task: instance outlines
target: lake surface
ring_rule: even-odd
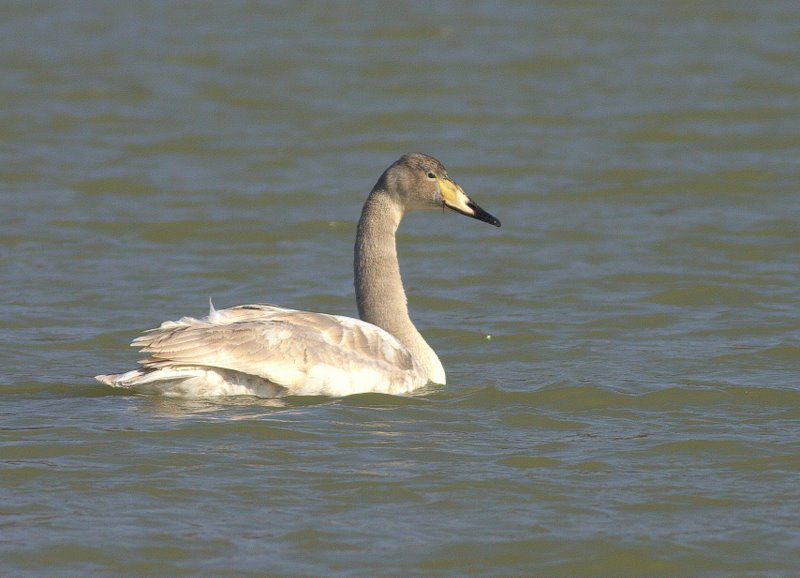
[[[3,574],[797,574],[800,569],[800,13],[796,2],[446,2],[339,3],[11,2],[0,6],[0,565]],[[500,230],[450,212],[412,213],[400,228],[399,251],[412,316],[448,370],[448,384],[405,397],[178,399],[130,394],[95,383],[90,376],[133,368],[138,357],[129,340],[164,320],[206,314],[210,297],[218,308],[256,301],[353,316],[352,247],[360,205],[384,168],[408,150],[434,154],[475,200],[504,223]]]

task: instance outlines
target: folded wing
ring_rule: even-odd
[[[337,395],[369,391],[389,393],[401,393],[414,389],[428,381],[424,371],[413,355],[393,336],[376,326],[353,318],[287,309],[265,304],[239,306],[217,311],[213,309],[205,319],[186,318],[167,322],[135,339],[131,344],[149,355],[140,362],[141,368],[119,376],[97,376],[103,382],[134,388],[138,381],[152,384],[160,375],[172,382],[184,375],[193,376],[202,371],[220,375],[221,379],[241,384],[264,382],[285,389],[282,393],[304,395],[314,394]]]

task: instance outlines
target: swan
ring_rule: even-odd
[[[410,321],[396,253],[395,233],[403,216],[410,210],[445,208],[499,227],[500,221],[479,207],[450,177],[441,162],[426,154],[412,153],[404,155],[385,170],[369,194],[358,222],[354,261],[354,284],[360,320],[343,316],[294,310],[267,304],[242,305],[216,311],[211,303],[208,317],[200,319],[185,316],[177,321],[168,321],[136,338],[131,345],[148,354],[138,368],[125,373],[94,376],[102,383],[139,392],[194,397],[229,395],[254,395],[271,398],[287,395],[323,395],[336,397],[365,392],[404,394],[429,383],[446,384],[445,372],[439,358]]]

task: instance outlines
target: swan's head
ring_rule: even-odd
[[[431,156],[419,153],[405,154],[388,168],[382,177],[384,190],[396,193],[405,210],[439,208],[444,206],[465,215],[500,227],[501,223],[497,218],[485,211],[473,201],[469,197],[449,176],[443,164]]]

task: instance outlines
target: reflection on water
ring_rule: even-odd
[[[143,397],[143,401],[138,404],[139,411],[161,418],[188,419],[198,418],[205,419],[242,420],[259,419],[273,414],[276,408],[287,408],[287,403],[281,398],[268,399],[249,396],[237,396],[218,399],[186,399],[153,395]]]

